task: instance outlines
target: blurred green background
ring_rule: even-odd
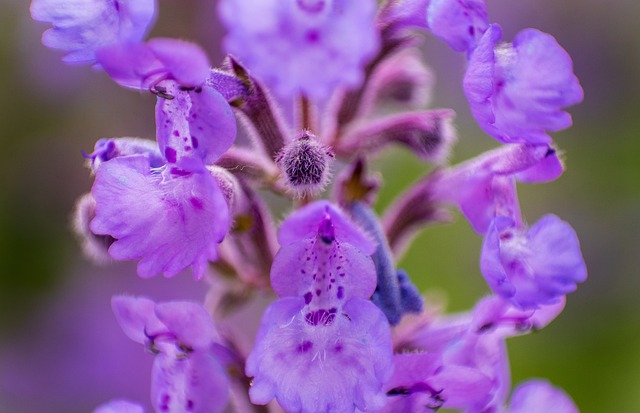
[[[39,44],[45,26],[30,20],[27,0],[2,0],[0,7],[0,376],[0,413],[27,413],[39,411],[81,413],[118,394],[87,387],[64,390],[59,374],[81,375],[67,383],[100,383],[83,378],[84,370],[65,371],[63,361],[82,363],[82,357],[64,354],[77,346],[72,327],[90,324],[93,307],[108,309],[108,296],[122,290],[144,293],[151,284],[139,281],[128,263],[99,268],[84,261],[70,228],[70,216],[75,200],[92,186],[80,150],[90,151],[97,138],[115,136],[154,137],[153,97],[117,88],[107,77],[86,67],[68,67],[60,62],[61,55]],[[579,235],[590,279],[568,297],[566,310],[545,330],[508,341],[514,384],[531,377],[544,377],[568,391],[584,413],[615,412],[640,412],[640,223],[640,33],[638,29],[640,3],[630,0],[565,0],[488,0],[491,21],[501,23],[508,41],[522,28],[533,27],[553,34],[574,59],[574,69],[585,91],[585,103],[571,109],[575,126],[553,137],[566,156],[567,171],[558,181],[544,185],[519,187],[522,210],[530,224],[546,213],[554,213],[570,223]],[[465,310],[488,291],[478,269],[481,240],[459,216],[454,224],[424,230],[400,263],[426,292],[442,294],[452,312]],[[497,145],[473,122],[460,87],[465,61],[441,42],[428,37],[423,48],[437,80],[432,106],[454,108],[459,138],[452,161],[459,162]],[[214,2],[201,0],[160,0],[160,17],[152,34],[186,38],[203,44],[214,64],[223,58],[218,48],[223,33],[216,20]],[[401,149],[377,161],[386,179],[378,208],[382,209],[392,197],[425,172],[425,166]],[[188,285],[188,275],[170,282],[186,297],[201,297],[203,293]],[[64,304],[69,303],[75,317],[58,317],[52,327],[50,316]],[[85,287],[105,298],[83,301],[77,297]],[[113,344],[96,342],[88,351],[102,351]],[[16,360],[38,360],[24,368]],[[62,338],[50,332],[71,331]],[[7,357],[16,363],[2,363]]]

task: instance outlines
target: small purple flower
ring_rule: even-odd
[[[483,154],[468,161],[437,173],[430,185],[430,196],[436,201],[456,204],[477,232],[486,233],[493,218],[498,215],[509,216],[520,226],[521,220],[520,209],[516,191],[516,180],[530,183],[547,182],[555,179],[563,173],[563,167],[555,150],[546,145],[535,145],[521,144],[519,145],[506,145]]]
[[[529,309],[556,303],[565,295],[576,289],[576,283],[585,281],[587,274],[586,267],[580,251],[579,241],[573,229],[565,222],[551,214],[543,217],[528,230],[518,227],[512,219],[504,217],[498,217],[494,219],[484,240],[480,265],[483,274],[493,291],[520,308]]]
[[[148,148],[142,147],[139,154],[115,157],[99,164],[92,192],[96,202],[95,217],[90,224],[94,234],[109,235],[116,239],[109,249],[110,256],[123,260],[140,259],[137,273],[144,278],[162,273],[169,278],[191,265],[197,279],[203,278],[208,262],[217,259],[216,245],[222,241],[230,226],[229,208],[217,181],[206,166],[212,164],[234,141],[236,129],[235,120],[228,104],[214,89],[207,87],[199,91],[182,91],[173,83],[165,82],[167,91],[175,97],[171,100],[160,98],[157,107],[157,130],[159,148],[164,160],[164,166],[152,167]],[[110,152],[107,143],[106,158]]]
[[[377,6],[375,0],[261,0],[257,1],[241,0],[222,0],[219,6],[220,17],[229,31],[224,45],[228,52],[239,58],[255,76],[272,89],[279,97],[286,99],[303,95],[315,101],[324,101],[338,87],[354,88],[363,80],[363,67],[378,49],[379,41],[374,22]]]
[[[195,44],[181,40],[166,38],[154,38],[144,43],[138,42],[119,43],[102,48],[96,53],[98,61],[109,75],[121,86],[136,89],[150,89],[153,91],[162,93],[161,89],[155,90],[154,86],[160,81],[168,79],[174,80],[184,88],[194,88],[203,84],[210,72],[210,64],[204,51]]]
[[[382,385],[390,377],[392,365],[391,336],[388,322],[382,311],[368,300],[376,287],[376,271],[369,254],[375,249],[375,244],[337,208],[325,201],[318,201],[295,212],[281,226],[278,236],[281,247],[274,260],[271,272],[271,280],[274,291],[281,299],[272,304],[264,314],[254,349],[247,360],[246,375],[254,377],[250,395],[254,403],[265,404],[275,397],[285,411],[318,412],[322,411],[353,412],[355,408],[365,411],[382,408],[385,401]]]
[[[124,138],[104,138],[97,141],[94,147],[94,151],[90,154],[84,155],[89,161],[89,166],[94,174],[102,163],[114,158],[131,155],[147,155],[151,168],[159,168],[166,162],[160,152],[156,142],[146,139],[122,137]]]
[[[472,52],[488,27],[488,15],[485,2],[484,0],[430,0],[427,10],[427,20],[430,30],[437,36],[449,44],[452,49],[458,52]]]
[[[529,413],[534,412],[557,413],[578,413],[579,411],[573,401],[565,392],[558,388],[543,380],[530,380],[521,384],[514,390],[509,407],[504,413]]]
[[[527,143],[539,144],[552,142],[547,131],[558,131],[569,127],[572,122],[570,115],[561,109],[579,103],[583,98],[583,91],[573,71],[571,58],[552,36],[534,29],[527,29],[520,32],[512,43],[497,44],[502,35],[501,27],[494,23],[488,28],[470,58],[468,67],[464,80],[464,89],[474,116],[485,132],[504,143]]]
[[[251,400],[257,404],[265,404],[275,397],[280,405],[288,412],[353,412],[356,407],[364,412],[381,408],[386,401],[382,386],[388,379],[392,370],[391,337],[388,323],[383,313],[370,301],[360,298],[351,298],[337,308],[335,312],[309,317],[303,297],[289,297],[278,300],[268,308],[264,315],[254,348],[247,361],[246,374],[254,377],[250,392]]]
[[[34,20],[51,23],[53,27],[44,33],[42,40],[45,45],[51,48],[63,50],[69,53],[62,58],[64,62],[74,64],[94,64],[96,59],[96,52],[105,46],[129,42],[138,42],[143,38],[155,19],[155,12],[156,4],[155,0],[134,0],[128,1],[116,0],[33,0],[31,6],[31,14]]]
[[[216,358],[212,347],[218,339],[217,333],[210,316],[203,307],[198,304],[189,302],[170,302],[157,304],[146,298],[138,298],[123,296],[115,296],[112,300],[112,307],[117,320],[127,336],[134,341],[145,345],[156,357],[153,365],[151,397],[156,412],[179,413],[207,413],[220,412],[226,407],[228,396],[228,379],[224,368]]]

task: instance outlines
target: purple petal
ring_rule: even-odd
[[[271,271],[271,283],[274,290],[279,297],[292,296],[305,296],[308,305],[311,301],[332,302],[332,306],[344,301],[347,297],[357,297],[368,299],[373,293],[376,287],[376,271],[372,260],[357,249],[346,243],[333,242],[329,245],[319,240],[311,240],[307,239],[286,245],[279,250],[274,260]]]
[[[114,44],[140,41],[145,35],[155,18],[155,9],[156,5],[154,0],[120,1],[104,0],[33,0],[31,6],[32,17],[36,20],[50,23],[54,26],[43,34],[43,43],[49,47],[69,52],[62,60],[68,63],[75,64],[93,64],[96,59],[96,53],[100,48]]]
[[[130,402],[126,400],[113,400],[96,408],[92,413],[144,413],[145,411],[144,407],[137,403]]]
[[[512,44],[496,45],[501,36],[501,31],[498,25],[491,25],[472,54],[464,81],[464,89],[471,106],[472,113],[482,128],[489,134],[500,141],[507,143],[527,142],[535,144],[548,143],[552,140],[546,131],[556,131],[564,129],[571,125],[571,117],[562,108],[578,103],[583,99],[583,91],[573,71],[571,58],[552,36],[533,29],[527,29],[519,33]]]
[[[287,245],[306,238],[314,238],[318,236],[319,225],[322,223],[326,216],[329,216],[335,233],[335,237],[338,241],[350,244],[364,253],[368,255],[372,254],[375,250],[376,246],[374,242],[338,208],[327,201],[316,201],[296,211],[287,218],[281,225],[278,234],[278,240],[281,246]]]
[[[138,42],[118,43],[100,49],[97,53],[97,60],[111,77],[119,84],[125,87],[136,89],[148,89],[163,79],[172,79],[182,86],[188,88],[192,88],[202,85],[209,75],[210,67],[208,60],[204,51],[195,44],[181,40],[165,38],[150,39],[146,44]]]
[[[450,409],[466,409],[477,406],[485,406],[490,400],[494,384],[490,378],[477,369],[462,366],[450,365],[445,365],[443,369],[430,380],[432,386],[437,389],[442,389],[440,396],[444,400],[443,407]]]
[[[379,41],[374,22],[378,4],[374,0],[346,1],[268,1],[224,0],[219,3],[219,14],[228,31],[225,41],[225,49],[238,58],[245,65],[280,98],[289,99],[302,94],[315,101],[326,100],[334,90],[340,87],[352,88],[362,83],[364,66],[378,50]]]
[[[142,344],[146,344],[149,339],[149,337],[165,330],[164,326],[160,320],[156,317],[154,310],[155,304],[152,300],[142,297],[133,297],[121,295],[122,296],[113,296],[111,301],[112,309],[118,323],[129,338],[138,343]]]
[[[300,298],[286,298],[277,301],[268,308],[263,318],[254,349],[247,360],[246,373],[254,378],[250,393],[251,401],[257,404],[265,404],[275,397],[280,405],[287,411],[330,411],[341,412],[352,411],[356,408],[365,411],[381,408],[385,402],[385,395],[382,389],[383,383],[389,378],[392,368],[391,336],[388,323],[383,313],[369,301],[355,297],[345,304],[343,314],[338,314],[333,323],[312,325],[307,322],[301,312],[305,302]]]
[[[157,304],[155,308],[155,313],[158,318],[175,336],[179,342],[197,350],[207,348],[217,336],[217,334],[211,317],[207,311],[200,305],[192,302],[169,302]]]
[[[163,166],[165,161],[159,150],[156,142],[150,140],[138,138],[131,138],[126,137],[122,138],[104,138],[97,141],[94,147],[94,152],[84,156],[90,160],[91,168],[95,174],[100,164],[116,157],[132,155],[147,155],[151,168],[157,168]]]
[[[468,51],[472,51],[476,46],[479,40],[488,27],[488,14],[484,0],[431,0],[427,10],[427,16],[428,26],[434,34],[449,44],[452,49],[459,52]]]
[[[528,413],[533,412],[558,413],[578,413],[579,411],[573,401],[565,392],[545,381],[541,380],[530,380],[521,384],[515,389],[511,399],[511,404],[506,413]]]
[[[168,171],[150,171],[148,158],[138,155],[115,158],[105,163],[98,170],[92,192],[96,202],[96,216],[91,223],[91,230],[97,234],[107,234],[117,239],[109,249],[111,256],[119,260],[141,259],[138,265],[138,274],[143,277],[150,277],[162,272],[167,277],[173,276],[187,267],[192,266],[195,278],[202,278],[208,261],[217,259],[216,244],[221,242],[229,227],[229,215],[227,205],[215,180],[207,173],[199,173],[182,176],[171,175]]]
[[[226,406],[228,399],[228,379],[223,368],[213,356],[203,351],[195,351],[182,358],[177,358],[173,355],[158,354],[154,362],[152,373],[151,398],[156,412],[177,413],[217,413],[222,411]]]
[[[232,144],[236,135],[236,120],[228,103],[216,90],[210,87],[203,87],[201,91],[182,91],[174,82],[164,82],[167,92],[175,98],[167,99],[159,97],[156,107],[156,129],[158,144],[168,163],[179,163],[185,158],[200,158],[207,165],[213,164]]]
[[[492,225],[485,239],[481,260],[481,269],[491,288],[500,295],[511,300],[513,304],[523,309],[537,308],[541,305],[555,304],[566,294],[576,289],[576,283],[584,281],[587,275],[586,269],[576,234],[569,225],[554,215],[546,215],[526,232],[515,228],[512,222],[498,217]]]

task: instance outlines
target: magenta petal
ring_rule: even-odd
[[[322,200],[314,202],[296,211],[287,218],[281,225],[278,234],[278,240],[281,246],[284,246],[303,239],[318,236],[318,228],[326,216],[329,216],[335,233],[335,238],[340,242],[348,243],[368,255],[372,254],[375,250],[376,246],[370,237],[365,233],[341,210],[327,201]]]
[[[376,272],[372,259],[347,243],[334,242],[328,245],[320,240],[312,240],[306,239],[282,247],[278,252],[274,260],[271,271],[271,283],[274,290],[279,297],[292,296],[306,296],[308,303],[316,299],[338,302],[343,302],[347,297],[358,297],[368,299],[373,293],[376,287]]]
[[[163,82],[169,94],[175,98],[171,99],[159,98],[156,107],[156,129],[158,144],[168,163],[178,163],[185,158],[200,158],[207,165],[213,164],[232,144],[235,138],[237,129],[235,117],[228,103],[216,90],[210,87],[204,87],[199,91],[182,91],[174,82]]]
[[[351,299],[344,307],[344,314],[337,315],[333,323],[313,325],[306,322],[301,312],[304,304],[301,298],[286,298],[277,301],[268,308],[263,318],[254,349],[247,360],[246,373],[254,378],[250,393],[251,400],[257,404],[265,404],[275,397],[281,406],[287,411],[320,412],[353,412],[355,408],[366,411],[382,408],[385,402],[385,394],[381,388],[390,376],[392,369],[391,337],[388,323],[383,313],[369,301],[357,298]]]
[[[226,406],[228,398],[228,379],[223,368],[213,356],[203,351],[194,351],[186,357],[178,358],[171,354],[167,355],[163,353],[157,355],[153,366],[152,375],[151,396],[156,412],[177,413],[217,413],[222,411]]]
[[[137,403],[130,402],[126,400],[113,400],[96,408],[92,413],[144,413],[145,410],[143,406]]]
[[[560,160],[556,151],[550,149],[545,157],[535,165],[514,175],[519,182],[530,183],[541,183],[553,181],[561,176],[564,171],[564,166],[561,160]]]
[[[229,228],[229,214],[226,202],[215,180],[207,173],[202,173],[178,176],[150,171],[148,157],[136,155],[116,158],[102,164],[97,173],[92,192],[96,202],[96,216],[91,223],[91,230],[97,234],[110,235],[116,239],[108,251],[116,260],[141,259],[138,265],[138,274],[143,277],[150,277],[162,273],[169,278],[191,265],[197,278],[203,277],[206,261],[217,259],[216,244],[220,242]]]
[[[530,380],[521,384],[515,389],[511,399],[510,407],[505,413],[529,413],[534,412],[557,413],[578,413],[579,411],[572,399],[566,393],[560,389],[543,380]]]
[[[150,336],[158,333],[164,330],[164,326],[156,316],[154,310],[155,304],[152,300],[142,297],[133,297],[121,295],[122,296],[113,296],[111,301],[112,309],[118,323],[129,338],[138,343],[146,344]]]
[[[156,38],[148,41],[147,45],[154,54],[157,59],[162,63],[165,71],[171,74],[171,77],[184,87],[195,87],[203,84],[209,74],[210,66],[208,59],[204,51],[197,45],[193,43],[175,39],[165,38]]]
[[[197,350],[202,349],[206,349],[217,336],[211,316],[207,312],[201,305],[189,302],[168,302],[157,304],[155,308],[155,313],[159,320],[164,323],[168,330],[174,333],[179,342]]]

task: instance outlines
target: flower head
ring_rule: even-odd
[[[570,126],[572,122],[570,115],[561,109],[580,102],[583,98],[583,91],[573,71],[571,58],[552,36],[534,29],[527,29],[520,32],[511,44],[497,44],[503,34],[498,24],[492,24],[486,31],[470,58],[468,67],[464,80],[464,90],[471,106],[472,113],[485,132],[504,143],[551,143],[551,138],[546,132],[562,130]]]
[[[157,304],[149,299],[123,296],[115,296],[112,300],[112,307],[117,320],[127,336],[133,340],[146,346],[148,350],[156,355],[153,367],[151,396],[153,404],[157,412],[177,413],[209,413],[222,411],[226,405],[228,396],[228,379],[223,367],[212,352],[212,345],[219,339],[210,316],[202,306],[189,302],[170,302]]]
[[[162,272],[165,276],[172,276],[190,266],[196,278],[202,278],[208,262],[217,259],[216,245],[222,241],[230,226],[229,208],[217,181],[205,166],[213,163],[234,141],[236,129],[235,120],[227,103],[214,89],[207,87],[199,91],[182,91],[175,83],[165,82],[174,99],[159,98],[157,109],[157,130],[159,151],[163,159],[163,165],[155,168],[151,163],[158,153],[145,147],[124,146],[130,149],[124,152],[106,150],[107,155],[121,155],[101,163],[98,167],[92,193],[96,202],[95,217],[90,224],[94,234],[109,235],[116,239],[109,249],[112,258],[124,260],[139,259],[138,274],[146,278]]]
[[[517,227],[512,219],[504,217],[494,219],[485,238],[481,259],[481,270],[490,287],[498,294],[520,308],[527,309],[556,303],[568,293],[576,290],[576,283],[585,281],[587,274],[586,267],[582,257],[578,240],[574,230],[565,222],[551,214],[545,216],[527,230]]]

